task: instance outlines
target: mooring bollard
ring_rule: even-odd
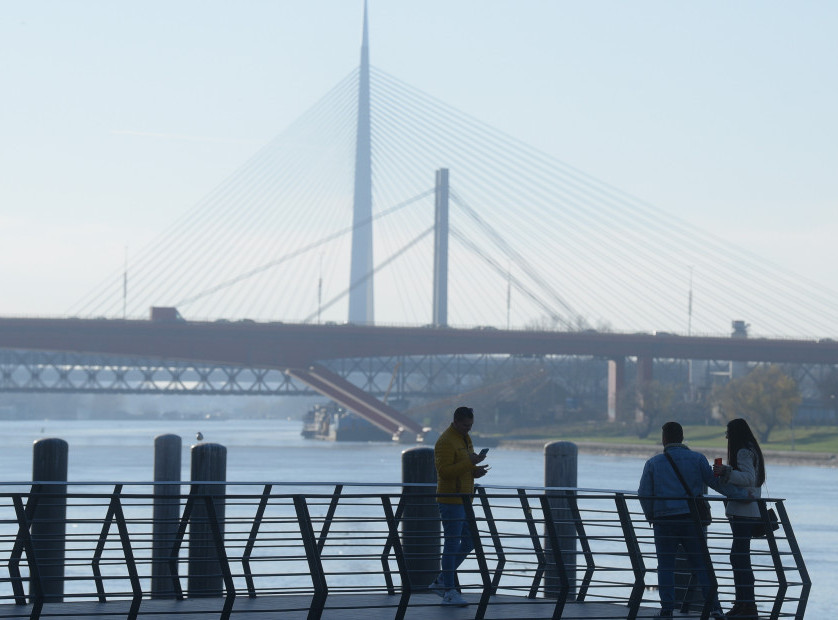
[[[411,586],[416,591],[425,588],[432,583],[440,571],[440,518],[433,487],[416,487],[404,486],[403,491],[405,498],[402,520],[402,545]],[[434,449],[429,447],[417,447],[402,451],[402,482],[406,484],[415,483],[436,483],[436,471],[434,463]]]
[[[573,594],[576,588],[576,555],[577,551],[576,532],[571,503],[566,497],[566,493],[558,491],[548,491],[547,493],[559,540],[559,550],[564,562],[570,588],[568,593]],[[553,442],[545,445],[544,451],[545,461],[545,487],[564,487],[573,489],[577,487],[578,448],[573,442]],[[545,596],[558,597],[561,586],[558,572],[555,567],[555,559],[549,537],[545,536],[545,551],[547,555],[548,567],[545,573]]]
[[[38,501],[32,516],[31,536],[41,587],[45,602],[62,602],[64,593],[66,527],[67,487],[59,482],[67,482],[68,462],[68,445],[66,441],[56,438],[48,438],[35,441],[33,445],[33,497],[31,501]],[[30,596],[36,595],[37,584],[30,579]],[[60,484],[42,484],[42,482],[57,482]]]
[[[152,542],[152,561],[151,598],[175,598],[175,591],[169,563],[172,548],[179,524],[181,503],[180,498],[180,484],[171,484],[182,479],[181,464],[182,441],[180,436],[172,434],[164,434],[156,437],[154,441],[154,483]]]
[[[223,544],[225,508],[224,498],[226,486],[222,484],[193,484],[197,482],[226,482],[226,447],[212,443],[202,443],[191,447],[191,467],[192,493],[196,498],[190,522],[188,563],[189,562],[188,597],[222,597],[223,574],[217,551],[217,544]],[[206,505],[205,496],[213,497],[212,503],[215,509],[221,540],[215,538]]]

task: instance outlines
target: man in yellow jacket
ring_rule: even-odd
[[[474,422],[473,408],[461,406],[455,410],[452,423],[440,436],[435,445],[434,453],[437,476],[437,500],[443,527],[444,541],[442,560],[442,571],[429,588],[443,598],[442,605],[466,606],[468,602],[455,588],[455,574],[458,567],[473,548],[471,533],[463,505],[463,495],[470,503],[474,490],[474,480],[487,474],[488,465],[477,465],[486,458],[485,454],[475,454],[469,434]]]

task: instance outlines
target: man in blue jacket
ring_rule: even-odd
[[[703,495],[706,487],[719,488],[718,478],[714,478],[711,467],[703,454],[690,450],[683,442],[683,429],[678,422],[668,422],[662,426],[662,441],[664,452],[649,459],[645,464],[638,491],[640,502],[647,521],[653,524],[654,539],[658,563],[658,582],[661,608],[655,617],[672,618],[675,607],[674,573],[676,552],[679,544],[683,546],[686,555],[697,577],[705,599],[713,597],[711,617],[719,619],[724,618],[718,599],[713,590],[705,563],[706,547],[705,532],[691,512],[689,500],[683,499],[686,495],[696,496]],[[688,494],[668,457],[673,460],[689,490]]]

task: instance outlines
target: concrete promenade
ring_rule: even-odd
[[[376,620],[396,617],[399,597],[385,594],[337,594],[329,596],[321,618],[325,620]],[[230,617],[234,619],[256,619],[307,620],[311,596],[281,596],[237,597]],[[215,598],[171,600],[143,600],[137,618],[176,618],[180,620],[205,620],[222,616],[223,599]],[[555,608],[555,600],[498,595],[491,598],[484,617],[489,620],[535,620],[552,618]],[[128,617],[130,601],[115,601],[106,603],[84,602],[70,602],[44,605],[40,617],[67,620],[123,620]],[[478,607],[476,594],[466,595],[474,603],[465,608],[440,606],[438,596],[430,594],[412,595],[405,617],[408,620],[469,620],[475,617]],[[576,619],[626,619],[630,610],[624,605],[604,603],[567,603],[560,618],[567,620]],[[29,618],[32,609],[30,605],[0,605],[0,618]],[[640,610],[637,618],[651,618],[656,608],[647,607]],[[675,615],[679,619],[698,619],[699,615]]]

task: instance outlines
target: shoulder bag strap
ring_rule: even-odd
[[[670,454],[663,451],[666,457],[671,465],[684,489],[688,497],[694,497],[686,483],[682,475]]]

